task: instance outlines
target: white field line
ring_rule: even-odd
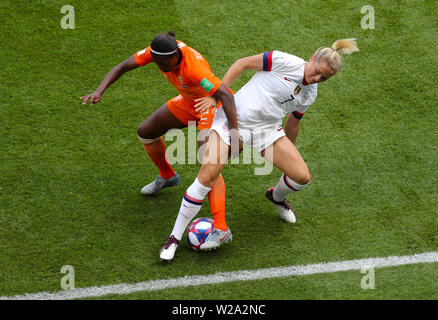
[[[414,264],[438,262],[438,252],[430,252],[428,253],[416,254],[408,256],[393,256],[382,258],[372,258],[316,264],[279,267],[251,270],[245,270],[230,272],[222,272],[209,275],[202,275],[188,276],[170,279],[153,280],[131,284],[120,284],[80,288],[73,289],[56,292],[44,292],[11,296],[1,296],[0,300],[62,300],[77,299],[89,297],[98,297],[111,294],[115,294],[122,295],[136,292],[162,290],[171,288],[223,283],[229,282],[254,280],[283,277],[298,276],[354,270],[360,270],[363,268],[377,268],[390,267]]]

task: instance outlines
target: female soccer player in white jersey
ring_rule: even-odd
[[[295,215],[286,199],[287,195],[304,189],[310,181],[310,174],[307,166],[294,144],[299,130],[299,122],[306,110],[317,98],[317,83],[325,81],[335,74],[342,66],[342,59],[338,52],[347,53],[358,51],[355,39],[338,40],[330,47],[319,48],[308,62],[298,57],[278,51],[267,52],[237,60],[229,69],[222,81],[229,88],[244,70],[259,70],[235,95],[239,134],[243,143],[250,145],[269,161],[283,172],[276,186],[266,190],[266,196],[278,210],[282,219],[291,223],[296,221]],[[216,113],[210,132],[203,163],[195,180],[185,193],[174,228],[168,240],[160,251],[160,258],[164,261],[172,260],[186,227],[199,211],[204,199],[214,184],[225,164],[231,149],[239,146],[230,139],[230,132],[226,116],[221,107]],[[215,229],[201,246],[200,250],[211,250],[232,239],[231,230],[224,231]],[[199,111],[216,103],[215,99],[207,97],[200,100],[197,106]],[[289,115],[283,131],[282,119]]]

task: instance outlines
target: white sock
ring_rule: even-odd
[[[273,191],[273,196],[274,200],[280,202],[284,200],[288,194],[290,194],[301,190],[305,188],[308,184],[304,185],[301,185],[297,183],[288,177],[284,174],[280,177],[278,184],[275,187]]]
[[[182,200],[181,206],[171,235],[173,235],[176,239],[181,240],[183,234],[189,224],[192,220],[199,212],[201,208],[203,201],[211,188],[205,186],[200,183],[197,178],[187,190]]]

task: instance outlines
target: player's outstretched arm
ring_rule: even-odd
[[[235,80],[241,75],[244,70],[256,70],[260,71],[263,70],[263,53],[257,55],[246,57],[239,59],[235,62],[233,64],[229,69],[223,78],[222,81],[226,86],[230,87]]]
[[[109,86],[120,78],[124,73],[139,67],[136,62],[135,55],[133,55],[113,68],[105,77],[97,89],[92,93],[88,95],[84,96],[80,98],[83,102],[81,103],[84,105],[88,103],[93,104],[98,103],[101,99],[104,92]]]
[[[260,71],[263,70],[263,53],[253,56],[245,57],[238,60],[231,66],[223,78],[221,82],[229,88],[235,80],[242,74],[244,70],[256,70]],[[198,103],[194,106],[197,112],[199,113],[203,112],[212,106],[216,106],[218,101],[211,97],[204,97],[194,100]]]

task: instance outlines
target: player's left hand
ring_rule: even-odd
[[[209,108],[213,106],[214,108],[214,112],[216,111],[217,103],[216,99],[210,96],[205,97],[196,99],[195,98],[195,102],[197,102],[194,106],[196,112],[198,113],[202,113],[209,109]]]
[[[91,105],[97,103],[101,100],[102,96],[102,94],[101,94],[96,91],[91,94],[84,96],[83,96],[79,98],[83,101],[82,104],[85,105],[86,105],[88,101]]]

